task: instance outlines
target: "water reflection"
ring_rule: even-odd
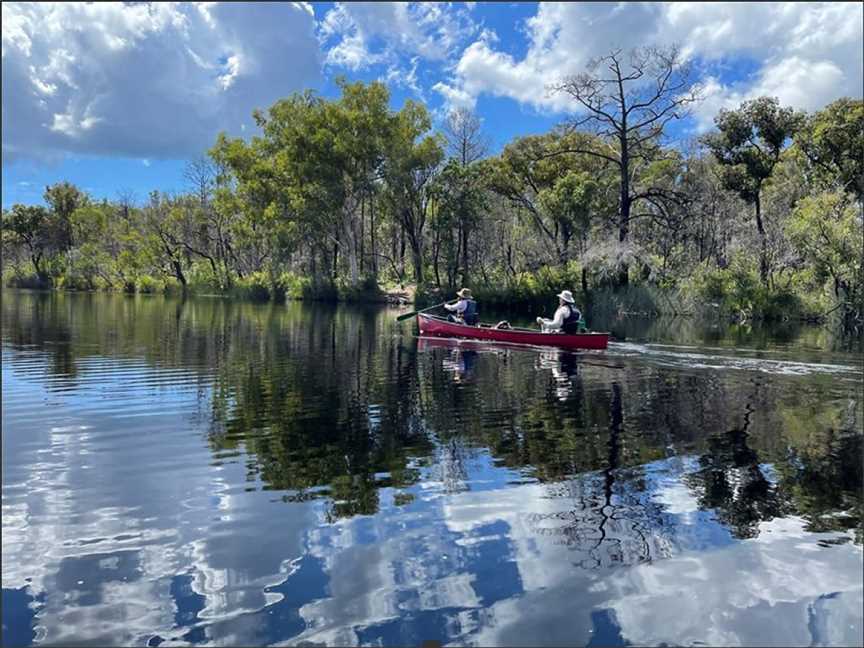
[[[379,310],[91,295],[3,293],[3,614],[4,644],[59,643],[410,644],[430,639],[461,644],[769,643],[794,645],[862,642],[862,405],[857,356],[834,353],[813,362],[812,334],[798,351],[791,336],[778,343],[731,336],[749,351],[735,351],[724,335],[681,339],[653,354],[619,345],[602,354],[543,351],[420,338],[393,325],[393,314]],[[692,361],[693,343],[711,363]]]

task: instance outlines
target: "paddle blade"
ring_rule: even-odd
[[[416,310],[415,312],[411,312],[398,316],[396,319],[397,322],[400,322],[410,318],[415,317],[418,313]]]

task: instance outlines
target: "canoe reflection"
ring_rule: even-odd
[[[442,368],[450,374],[455,382],[463,382],[473,378],[480,351],[499,353],[506,353],[506,351],[486,343],[462,340],[443,338],[419,337],[418,342],[418,351],[426,352],[436,349],[443,349],[447,352],[442,361]]]

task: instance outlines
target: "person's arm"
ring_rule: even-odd
[[[457,303],[452,305],[450,304],[445,304],[444,306],[448,311],[460,313],[464,311],[467,307],[467,303],[464,299],[460,299]]]
[[[553,319],[548,319],[540,317],[537,318],[537,322],[545,329],[551,329],[560,328],[563,324],[564,318],[566,318],[566,312],[563,306],[557,309]]]

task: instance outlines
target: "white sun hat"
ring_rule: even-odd
[[[556,296],[568,303],[572,304],[576,303],[571,293],[572,292],[568,290],[564,290]]]

